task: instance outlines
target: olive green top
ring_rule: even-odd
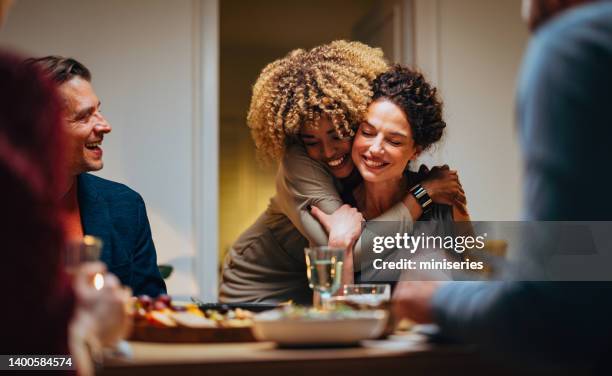
[[[276,194],[271,200],[267,209],[237,240],[229,251],[224,261],[219,297],[220,302],[280,302],[291,300],[297,303],[306,304],[312,303],[312,292],[308,285],[304,252],[304,248],[310,245],[326,245],[328,240],[326,232],[317,220],[309,212],[309,206],[316,206],[330,215],[343,204],[339,192],[340,187],[338,182],[322,164],[308,157],[302,146],[295,145],[288,148],[279,166],[276,178]],[[404,203],[400,202],[374,220],[393,221],[397,223],[397,232],[410,232],[414,221]],[[354,263],[359,261],[360,243],[355,248]]]

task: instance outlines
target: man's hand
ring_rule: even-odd
[[[361,234],[362,230],[362,225],[364,221],[363,215],[356,209],[346,204],[345,204],[330,215],[325,213],[315,206],[311,207],[311,213],[322,225],[328,234],[329,237],[328,246],[344,248],[350,251]]]
[[[418,323],[430,323],[434,322],[432,299],[434,294],[440,286],[440,282],[428,281],[400,281],[397,285],[392,300],[393,314],[397,319],[408,318]]]
[[[465,193],[462,187],[456,170],[451,170],[447,165],[433,167],[429,172],[426,177],[421,183],[431,198],[433,202],[453,206],[457,208],[462,213],[467,215],[466,203],[467,204]],[[422,165],[418,173],[422,175],[426,173]]]

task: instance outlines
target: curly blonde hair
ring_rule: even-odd
[[[371,85],[376,76],[389,69],[381,49],[373,48],[361,43],[339,40],[308,50],[296,49],[283,58],[272,62],[263,69],[254,86],[247,121],[257,148],[259,157],[264,160],[277,160],[283,155],[286,145],[295,140],[302,126],[316,126],[322,116],[327,115],[341,137],[354,136],[354,127],[361,122],[373,94]]]

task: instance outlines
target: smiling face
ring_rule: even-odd
[[[351,148],[351,141],[350,137],[340,137],[337,132],[335,127],[327,116],[322,116],[316,126],[304,126],[300,132],[300,136],[309,157],[324,164],[329,171],[337,178],[345,178],[349,176],[353,170],[354,166],[350,156]]]
[[[67,154],[69,173],[74,176],[84,172],[101,170],[103,166],[101,145],[105,134],[113,130],[100,111],[100,102],[93,89],[90,82],[80,77],[75,77],[60,85],[59,90],[64,103],[64,114],[69,148]]]
[[[352,157],[354,163],[364,180],[370,182],[378,182],[401,179],[409,161],[417,157],[421,149],[415,144],[409,121],[400,107],[386,99],[379,99],[370,104],[365,121],[361,123],[353,142]]]

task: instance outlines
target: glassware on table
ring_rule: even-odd
[[[316,308],[321,309],[326,302],[330,299],[332,295],[338,291],[341,285],[343,265],[344,263],[344,254],[345,250],[341,248],[333,248],[325,246],[319,246],[317,247],[305,248],[305,253],[307,269],[307,273],[310,288],[321,294],[321,300],[315,299],[314,304]]]
[[[79,272],[79,268],[88,263],[99,262],[102,250],[103,242],[100,238],[90,235],[86,235],[81,239],[69,241],[65,249],[64,258],[64,267],[67,273],[75,278]],[[111,353],[119,351],[126,352],[126,342],[120,339],[115,344],[102,344],[98,335],[91,333],[84,333],[83,343],[88,352],[87,359],[91,358],[94,364],[99,365],[103,363],[104,353]],[[90,304],[100,304],[100,302],[108,302],[108,290],[104,299],[103,292],[105,278],[104,273],[96,272],[91,281],[98,294],[94,296],[89,291],[85,296],[86,302]],[[116,325],[116,327],[110,328],[111,331],[122,330],[120,338],[126,338],[131,330],[131,320]],[[126,317],[132,314],[133,306],[130,300],[125,297],[125,306]],[[122,292],[114,292],[114,297],[124,298],[121,294],[132,295],[131,290],[127,287],[122,287]],[[88,314],[93,315],[90,311]]]
[[[344,285],[342,291],[342,295],[332,299],[335,301],[342,301],[362,307],[369,308],[381,308],[389,302],[391,297],[391,286],[388,284],[352,284],[348,285]]]
[[[77,268],[84,263],[99,261],[103,244],[102,240],[94,236],[86,235],[81,239],[69,241],[64,254],[64,266],[66,271],[70,274],[74,274]],[[100,273],[96,273],[93,280],[93,284],[98,291],[104,287],[104,276]]]

